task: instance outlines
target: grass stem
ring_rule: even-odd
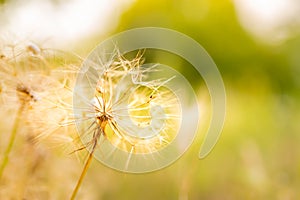
[[[9,155],[11,151],[14,144],[15,140],[19,125],[21,117],[22,114],[24,109],[24,105],[21,105],[18,110],[14,123],[12,131],[10,136],[8,145],[4,153],[3,161],[2,162],[0,168],[0,180],[1,180],[3,173],[9,161]]]

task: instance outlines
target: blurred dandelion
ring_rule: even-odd
[[[3,77],[1,81],[1,101],[2,113],[7,112],[9,117],[13,113],[15,117],[10,136],[3,135],[3,137],[9,137],[7,146],[2,157],[0,168],[0,180],[8,163],[18,131],[22,131],[22,135],[25,137],[25,141],[32,147],[37,143],[43,141],[51,142],[56,141],[62,141],[71,143],[72,139],[70,128],[63,127],[62,122],[69,118],[71,109],[67,109],[68,105],[67,103],[71,104],[72,98],[72,94],[69,88],[72,83],[69,78],[62,75],[58,76],[57,72],[65,67],[65,65],[69,65],[66,60],[66,55],[59,55],[63,52],[41,48],[37,45],[33,43],[21,46],[9,45],[3,46],[2,51],[3,57],[0,61],[0,76]],[[32,165],[37,165],[33,161]]]

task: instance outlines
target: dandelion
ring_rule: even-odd
[[[157,152],[170,144],[174,139],[180,126],[181,114],[181,109],[179,101],[175,93],[166,86],[174,77],[164,78],[155,78],[155,74],[160,73],[158,65],[153,65],[149,67],[143,67],[143,53],[139,52],[134,59],[129,60],[116,51],[107,62],[100,58],[96,62],[87,62],[92,73],[87,73],[83,70],[83,75],[89,84],[80,86],[74,92],[78,102],[75,106],[75,116],[83,145],[83,147],[77,150],[88,149],[89,153],[76,186],[72,194],[71,199],[75,199],[84,177],[90,165],[95,152],[99,151],[103,158],[114,157],[117,149],[128,154],[124,167],[126,169],[130,166],[131,156],[139,154],[149,154]],[[86,95],[85,90],[92,91],[92,95]],[[97,83],[95,85],[91,84],[93,82]]]
[[[46,50],[38,47],[37,45],[30,43],[22,48],[14,46],[5,50],[7,56],[0,61],[0,74],[3,78],[1,81],[1,95],[3,103],[3,109],[10,113],[15,111],[15,117],[12,129],[9,137],[9,141],[0,164],[0,180],[9,161],[10,154],[14,145],[18,131],[22,130],[26,140],[31,146],[43,140],[49,140],[50,136],[56,140],[71,140],[71,134],[67,130],[62,131],[61,123],[69,116],[70,112],[64,107],[66,106],[64,102],[71,101],[71,93],[65,81],[60,77],[54,76],[53,70],[60,66],[65,65],[60,60],[64,60],[54,51]]]
[[[24,74],[20,75],[21,74],[17,71],[19,66],[15,64],[17,63],[14,59],[13,62],[7,61],[1,61],[1,75],[4,79],[4,83],[6,84],[8,89],[5,92],[7,97],[6,102],[11,103],[14,107],[18,105],[17,111],[9,141],[8,145],[4,153],[3,161],[0,166],[0,180],[4,170],[7,164],[9,159],[9,155],[12,149],[15,139],[16,135],[21,119],[23,113],[26,108],[31,106],[34,102],[38,100],[38,96],[36,94],[34,89],[32,89],[32,85],[29,83],[34,75],[32,73],[28,76],[24,76]],[[24,80],[20,80],[21,77]],[[36,84],[39,86],[41,84]]]

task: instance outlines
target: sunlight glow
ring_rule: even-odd
[[[296,1],[292,0],[234,0],[236,7],[237,13],[242,25],[251,33],[266,40],[275,41],[284,39],[288,33],[282,28],[290,23],[293,23],[293,19],[297,17],[297,14],[300,10],[299,5]]]
[[[27,1],[13,0],[4,6],[0,15],[0,22],[1,26],[0,35],[14,35],[17,39],[32,40],[40,42],[50,41],[50,46],[63,47],[68,44],[75,42],[79,39],[98,34],[102,34],[106,33],[116,26],[121,11],[130,4],[131,0],[124,1],[116,0],[103,0],[99,1],[95,0],[88,0],[84,1],[80,0],[58,1],[58,2],[47,0],[46,1],[32,0]]]

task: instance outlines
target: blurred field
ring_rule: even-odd
[[[91,49],[109,35],[135,27],[156,26],[177,30],[197,40],[207,51],[215,61],[223,77],[227,95],[227,114],[223,132],[216,146],[209,156],[202,160],[198,159],[199,149],[209,122],[209,97],[203,81],[192,76],[193,72],[187,70],[183,62],[153,52],[152,59],[173,64],[186,75],[200,92],[200,101],[204,106],[203,115],[203,125],[199,129],[199,134],[189,150],[171,166],[156,172],[138,175],[121,173],[106,167],[94,160],[79,192],[78,199],[126,200],[130,199],[183,200],[216,200],[249,199],[264,200],[268,199],[291,200],[300,199],[300,151],[299,147],[300,137],[300,83],[299,79],[300,71],[300,18],[292,18],[283,22],[267,33],[254,34],[242,24],[237,12],[237,4],[229,0],[220,1],[214,0],[189,0],[185,1],[165,0],[160,1],[139,0],[129,3],[121,13],[118,24],[101,33],[95,32],[70,45],[72,50],[84,58]],[[11,154],[11,159],[5,172],[5,181],[0,182],[0,199],[68,199],[82,168],[82,162],[65,148],[42,143],[37,146],[30,144],[20,129]],[[0,112],[0,162],[7,144],[15,113]],[[300,4],[295,1],[295,7],[300,10]],[[7,34],[2,37],[3,42],[8,39]],[[283,33],[284,37],[277,37],[278,32]],[[59,47],[63,50],[68,49],[67,45]],[[6,22],[2,18],[1,23]]]

